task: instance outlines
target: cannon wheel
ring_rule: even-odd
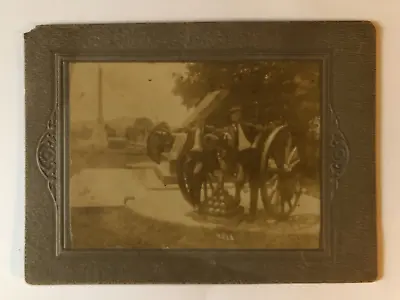
[[[190,174],[192,173],[190,161],[189,151],[193,145],[194,137],[192,133],[188,133],[187,138],[176,160],[176,174],[179,187],[186,201],[193,206],[197,205],[190,193]],[[163,122],[156,125],[150,133],[147,142],[147,155],[155,162],[159,164],[161,161],[161,153],[170,151],[173,147],[176,137],[171,131],[170,127],[165,123]]]
[[[274,129],[263,144],[261,160],[261,196],[265,209],[270,216],[277,220],[285,220],[291,215],[298,205],[301,194],[301,190],[300,177],[297,168],[300,161],[297,148],[293,141],[293,137],[287,126],[283,125]]]
[[[194,135],[190,133],[184,147],[179,155],[176,166],[176,174],[179,187],[186,201],[194,207],[197,212],[211,216],[219,217],[226,216],[231,216],[240,212],[240,208],[233,195],[226,188],[224,179],[218,181],[218,174],[222,174],[222,171],[219,169],[220,165],[217,158],[219,154],[215,153],[215,161],[211,162],[208,162],[207,166],[203,165],[202,174],[197,180],[197,193],[194,191],[193,178],[194,171],[197,167],[193,158],[192,148],[194,139]],[[209,152],[204,155],[214,155]]]
[[[185,200],[191,205],[195,207],[201,203],[196,203],[196,200],[192,197],[191,193],[190,178],[191,174],[193,174],[193,170],[195,166],[191,163],[189,152],[193,145],[194,141],[194,135],[191,133],[189,133],[185,144],[177,159],[176,164],[176,171],[177,181],[181,192]],[[202,183],[203,186],[206,183]]]

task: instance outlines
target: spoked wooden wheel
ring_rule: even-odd
[[[285,220],[292,214],[298,205],[301,194],[301,190],[300,177],[297,168],[300,161],[297,148],[294,144],[292,135],[284,125],[275,129],[268,138],[264,145],[261,161],[261,176],[262,180],[261,193],[263,203],[267,213],[275,219],[280,220]]]
[[[195,155],[191,155],[190,151],[184,151],[179,157],[177,161],[176,169],[176,173],[179,186],[182,194],[187,202],[193,206],[197,208],[206,200],[209,194],[209,190],[212,190],[212,185],[208,179],[208,174],[204,174],[204,165],[200,161],[200,159],[196,159]]]

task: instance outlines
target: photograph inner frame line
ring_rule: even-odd
[[[59,95],[60,100],[56,103],[66,103],[65,105],[58,106],[63,108],[60,113],[64,116],[64,122],[60,123],[65,125],[61,136],[68,137],[68,104],[64,101],[67,99],[67,90],[61,86],[68,82],[68,73],[66,70],[66,66],[71,63],[82,62],[154,62],[158,61],[163,62],[206,61],[212,61],[235,62],[237,57],[229,57],[217,55],[211,58],[208,55],[206,59],[200,58],[196,55],[178,59],[164,57],[156,59],[150,54],[151,60],[148,55],[137,55],[121,59],[121,56],[100,56],[93,58],[93,56],[68,56],[56,55],[59,77],[65,79],[57,80],[60,86],[58,90],[64,92]],[[261,59],[270,61],[273,60],[319,60],[322,66],[322,84],[326,85],[329,77],[324,75],[328,73],[329,53],[324,54],[271,55],[247,54],[244,59],[241,55],[241,61],[256,61]],[[126,249],[84,249],[74,250],[69,247],[68,214],[69,210],[65,204],[69,201],[62,201],[65,213],[60,215],[60,224],[63,224],[60,229],[60,236],[64,237],[63,241],[60,246],[61,252],[69,251],[78,252],[89,252],[93,251],[97,252],[120,251],[126,251]],[[326,234],[328,230],[324,232],[324,224],[329,224],[328,218],[324,217],[326,209],[322,204],[322,212],[321,249],[305,250],[313,252],[314,259],[316,252],[324,256],[332,252],[325,246],[330,244],[329,239],[330,233]],[[64,138],[64,148],[64,154],[60,153],[62,157],[69,157],[65,154],[68,150],[68,138]],[[328,110],[325,105],[321,105],[321,113],[322,123]],[[298,256],[300,249],[294,250],[283,249],[287,252],[294,252],[294,257]],[[275,251],[278,255],[281,250],[267,249],[272,255]],[[66,173],[69,168],[62,168],[64,174],[63,178],[67,179]],[[326,95],[322,95],[322,102],[329,101]],[[68,191],[65,189],[63,198],[68,199]],[[242,251],[236,249],[228,249],[232,252]],[[321,94],[328,90],[321,87]],[[172,249],[167,251],[185,251],[182,249],[176,250]],[[321,151],[324,152],[323,143],[321,140],[322,146]],[[157,251],[156,249],[146,250],[147,251]],[[323,132],[322,137],[327,136]],[[196,251],[194,248],[190,251]],[[69,186],[67,184],[62,186]],[[258,250],[252,250],[253,252]]]

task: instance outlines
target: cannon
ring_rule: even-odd
[[[209,115],[219,109],[229,93],[225,91],[217,91],[204,98],[180,128],[172,128],[166,123],[157,124],[150,133],[147,142],[147,151],[150,158],[158,164],[168,164],[168,170],[171,177],[175,178],[184,199],[193,206],[195,211],[201,214],[226,217],[242,212],[241,201],[242,197],[250,188],[250,201],[257,202],[259,196],[267,214],[277,220],[286,220],[297,207],[302,191],[299,172],[300,159],[295,139],[287,124],[281,123],[260,122],[256,125],[247,121],[247,125],[257,129],[257,134],[251,141],[243,138],[245,149],[238,149],[231,126],[217,126],[208,123]],[[250,163],[244,168],[245,164],[241,165],[240,155],[242,151],[247,151],[245,155]]]

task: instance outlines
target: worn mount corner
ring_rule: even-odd
[[[57,178],[56,159],[57,154],[56,153],[56,112],[54,111],[51,116],[47,124],[47,128],[40,138],[37,148],[36,156],[39,169],[44,177],[47,181],[48,189],[52,197],[53,201],[57,204],[56,199],[56,182]]]
[[[332,107],[330,105],[330,114],[332,124],[331,125],[332,130],[329,144],[332,149],[332,160],[330,164],[330,179],[332,187],[331,192],[331,198],[333,198],[334,194],[338,187],[340,179],[346,170],[350,157],[350,152],[349,148],[348,143],[342,131],[341,131],[338,119]]]

